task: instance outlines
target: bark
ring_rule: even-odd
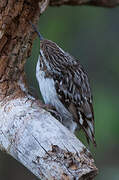
[[[68,5],[85,5],[98,6],[105,7],[109,7],[111,8],[116,6],[119,5],[119,0],[50,0],[50,5],[52,6],[56,6],[65,5],[63,4]]]
[[[33,41],[36,36],[29,22],[29,20],[36,24],[39,18],[40,14],[44,12],[48,5],[61,5],[65,4],[74,5],[97,5],[111,7],[119,4],[119,0],[97,0],[56,0],[18,0],[0,0],[0,149],[7,152],[25,166],[38,177],[42,179],[55,179],[59,180],[78,179],[93,179],[97,173],[97,170],[94,164],[94,161],[90,153],[82,143],[59,122],[46,111],[42,109],[33,97],[29,96],[26,81],[25,79],[24,66],[26,59],[30,55]]]
[[[81,179],[93,179],[97,173],[97,170],[94,164],[94,161],[90,153],[79,140],[62,125],[59,121],[54,118],[47,112],[39,107],[39,105],[26,97],[22,98],[19,98],[1,103],[0,110],[0,118],[1,116],[0,125],[0,146],[2,150],[4,150],[11,155],[21,163],[25,166],[39,178],[42,179],[56,180]]]

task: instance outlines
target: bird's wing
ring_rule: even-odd
[[[84,131],[86,135],[88,142],[90,138],[94,145],[96,145],[94,137],[94,117],[92,101],[92,97],[88,78],[86,72],[85,73],[83,69],[78,63],[74,65],[69,65],[62,70],[62,72],[57,74],[55,73],[54,77],[56,90],[59,98],[66,108],[73,114],[74,118],[77,123]]]

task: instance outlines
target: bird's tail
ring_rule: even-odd
[[[91,131],[90,127],[86,127],[88,128],[83,128],[86,135],[86,138],[89,145],[90,141],[92,142],[95,147],[97,146],[94,135],[94,132]]]
[[[94,126],[94,121],[91,119],[86,119],[88,118],[84,119],[83,120],[83,124],[81,126],[82,129],[84,130],[88,144],[89,144],[90,140],[96,148],[96,145],[97,147],[96,143],[94,135],[95,135]]]

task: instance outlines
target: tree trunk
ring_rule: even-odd
[[[90,0],[52,0],[51,1],[45,0],[41,1],[37,0],[0,0],[0,128],[0,149],[4,150],[25,166],[38,177],[42,179],[55,179],[59,180],[78,179],[93,179],[97,173],[97,171],[90,153],[80,141],[61,124],[46,111],[42,109],[33,97],[29,96],[26,81],[25,79],[24,66],[26,59],[30,54],[33,41],[36,36],[29,22],[29,20],[36,24],[39,18],[40,14],[44,12],[46,8],[49,4],[53,6],[66,4],[73,5],[100,5],[110,7],[119,4],[119,0],[98,0],[100,1]]]

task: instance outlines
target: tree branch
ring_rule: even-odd
[[[42,179],[49,179],[53,180],[54,179],[60,180],[75,179],[73,178],[80,179],[86,179],[87,176],[89,179],[93,179],[97,173],[97,170],[94,164],[94,162],[90,153],[81,142],[62,125],[59,121],[55,119],[47,112],[39,107],[37,103],[34,102],[26,97],[22,98],[18,98],[14,100],[8,101],[8,100],[0,105],[0,147],[16,159],[25,166],[39,178]]]
[[[81,5],[79,6],[84,5],[88,5],[95,6],[106,7],[110,8],[115,7],[119,5],[119,0],[50,0],[50,5],[53,6],[69,5]]]

